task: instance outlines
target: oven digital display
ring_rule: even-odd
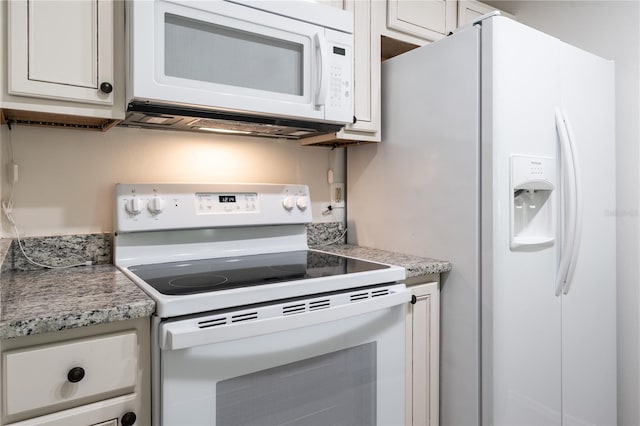
[[[335,46],[333,46],[333,53],[338,55],[345,56],[346,54],[346,49]]]
[[[196,213],[200,215],[220,214],[255,213],[259,211],[258,197],[257,193],[217,193],[204,192],[195,194],[195,205]]]
[[[236,196],[234,195],[219,195],[218,198],[220,203],[236,203]]]

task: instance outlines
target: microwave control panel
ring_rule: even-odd
[[[325,103],[325,119],[332,120],[343,122],[351,122],[353,118],[353,84],[352,80],[353,70],[353,35],[326,29],[327,41],[327,54],[329,63],[327,69],[329,73]]]

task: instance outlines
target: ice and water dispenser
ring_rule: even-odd
[[[555,225],[553,206],[553,193],[555,189],[556,171],[556,164],[554,158],[514,155],[509,158],[511,163],[510,190],[511,197],[510,208],[510,249],[519,251],[539,249],[553,245],[555,240]]]

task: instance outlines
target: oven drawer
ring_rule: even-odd
[[[6,415],[12,415],[26,411],[55,405],[64,402],[69,403],[77,400],[81,403],[89,402],[92,398],[107,393],[114,393],[120,390],[133,390],[136,381],[137,359],[137,335],[133,332],[76,340],[61,344],[45,345],[23,350],[8,351],[3,356],[3,369]]]

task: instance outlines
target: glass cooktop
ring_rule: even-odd
[[[236,288],[277,283],[287,281],[300,281],[308,279],[348,274],[390,268],[386,265],[315,251],[296,251],[279,253],[174,262],[134,266],[127,268],[133,273],[162,294],[171,295],[183,295],[225,290]]]

